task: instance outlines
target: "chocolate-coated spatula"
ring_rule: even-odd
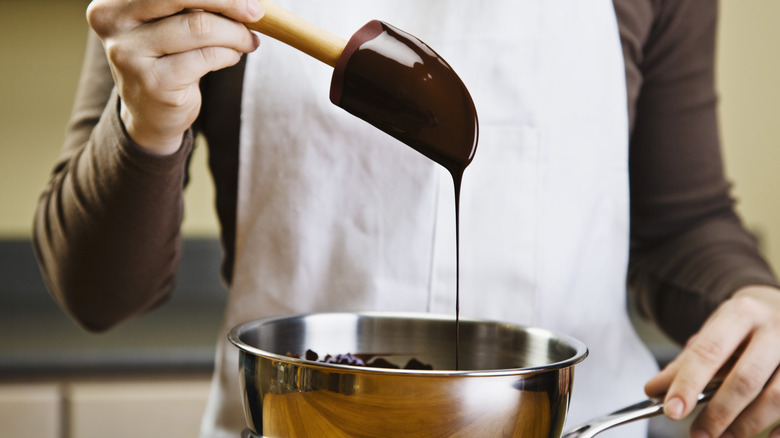
[[[415,37],[383,22],[374,20],[365,25],[346,41],[302,19],[269,0],[261,0],[265,7],[265,15],[260,21],[247,25],[252,29],[285,43],[333,67],[330,98],[333,103],[391,135],[447,168],[455,177],[459,177],[472,159],[477,145],[478,125],[476,111],[469,92],[450,66],[431,48]]]

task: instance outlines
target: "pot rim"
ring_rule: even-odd
[[[401,375],[423,375],[427,377],[450,377],[454,376],[471,377],[491,377],[525,375],[567,368],[582,362],[590,353],[583,342],[571,336],[538,327],[521,325],[484,319],[460,318],[460,322],[473,323],[485,323],[509,326],[527,331],[535,335],[558,340],[573,348],[575,352],[572,356],[564,360],[538,366],[515,368],[480,370],[413,370],[369,367],[318,362],[270,352],[250,345],[240,339],[241,334],[251,328],[278,321],[320,316],[339,316],[404,319],[455,321],[455,317],[449,315],[421,312],[359,311],[361,312],[315,312],[269,317],[246,321],[233,327],[227,335],[229,341],[241,351],[275,361],[313,368],[320,368],[332,371],[355,372],[370,374]]]

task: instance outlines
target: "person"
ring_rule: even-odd
[[[419,36],[447,59],[472,92],[480,118],[480,143],[473,163],[465,172],[462,199],[462,314],[546,327],[579,337],[590,347],[590,357],[578,367],[569,425],[638,400],[643,384],[650,395],[666,392],[665,414],[679,420],[692,412],[697,394],[719,373],[726,376],[719,391],[692,424],[691,437],[751,436],[777,422],[780,409],[780,296],[776,279],[734,211],[719,152],[713,69],[717,3],[704,0],[595,0],[588,2],[500,1],[477,5],[456,1],[429,3],[349,0],[335,3],[279,1],[284,7],[340,35],[350,35],[368,19],[379,17]],[[102,331],[163,304],[175,281],[188,159],[197,134],[206,138],[224,249],[222,274],[230,290],[223,331],[244,320],[270,315],[333,310],[419,310],[451,313],[454,308],[452,187],[432,162],[326,101],[330,69],[287,46],[259,37],[242,24],[259,20],[265,11],[259,0],[94,0],[86,13],[92,29],[74,110],[61,155],[38,205],[34,228],[35,250],[48,287],[62,307],[88,330]],[[218,349],[212,396],[203,423],[203,436],[236,436],[243,427],[234,352],[222,339]],[[661,373],[631,327],[625,312],[626,281],[642,312],[685,348]],[[643,436],[645,428],[623,429],[615,436]]]

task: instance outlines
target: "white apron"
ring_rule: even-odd
[[[498,0],[479,2],[460,0],[341,0],[336,2],[279,0],[279,4],[346,39],[370,19],[381,19],[421,38],[447,60],[469,88],[478,112],[481,133],[474,161],[464,174],[461,213],[461,315],[539,326],[575,336],[588,344],[590,355],[577,369],[568,426],[643,399],[643,384],[656,370],[652,357],[637,338],[626,316],[625,286],[628,246],[628,129],[624,67],[614,10],[610,0]],[[453,185],[448,173],[415,151],[330,103],[328,98],[331,68],[274,40],[262,36],[261,48],[248,57],[243,97],[235,271],[219,342],[212,396],[203,422],[203,437],[236,437],[245,426],[238,383],[237,351],[223,336],[237,323],[266,316],[323,311],[426,311],[455,314],[455,231]],[[619,428],[613,437],[646,437],[645,425]]]

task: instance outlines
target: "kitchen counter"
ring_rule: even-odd
[[[218,274],[221,250],[217,239],[187,239],[184,244],[179,280],[170,301],[158,309],[101,334],[89,333],[78,326],[56,305],[44,286],[33,255],[30,242],[24,240],[0,242],[0,278],[4,279],[0,301],[0,380],[12,380],[45,377],[145,374],[154,373],[209,373],[213,368],[216,339],[222,335],[219,330],[226,293]]]
[[[221,310],[208,308],[179,308],[166,311],[162,309],[103,334],[88,333],[76,325],[61,311],[57,308],[30,310],[13,314],[0,313],[0,378],[59,376],[73,376],[103,374],[166,373],[208,373],[212,368]]]

